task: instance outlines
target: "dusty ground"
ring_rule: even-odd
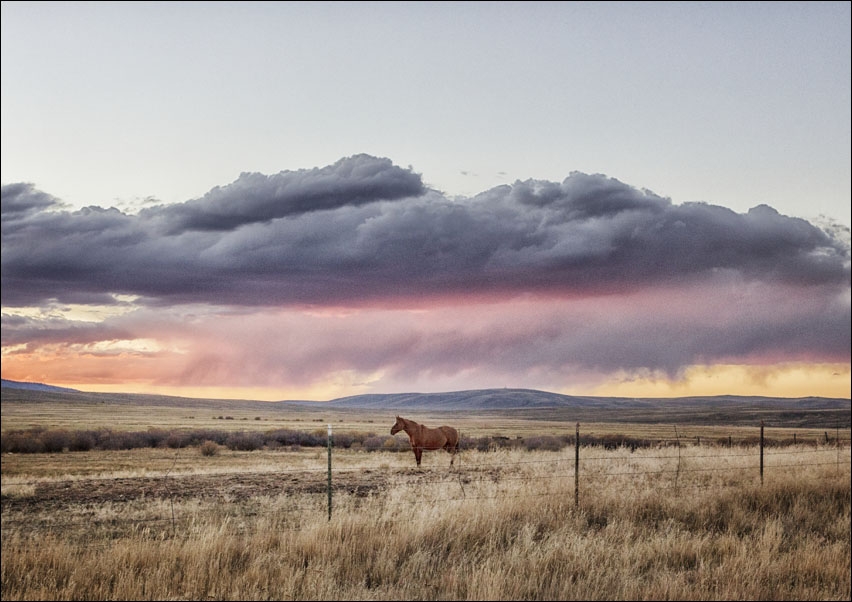
[[[218,500],[237,502],[260,497],[272,497],[285,494],[320,494],[328,492],[328,473],[313,471],[289,471],[268,473],[180,474],[171,476],[79,479],[36,483],[33,494],[25,497],[3,495],[0,505],[1,513],[24,511],[28,513],[59,512],[74,507],[159,499],[177,501],[196,499],[209,501]],[[332,492],[364,496],[400,482],[432,482],[437,478],[442,479],[451,474],[467,483],[472,478],[482,478],[483,470],[474,476],[464,469],[449,473],[444,469],[412,468],[392,471],[369,469],[333,472]],[[488,478],[499,479],[499,470],[488,469]]]
[[[158,477],[80,479],[36,484],[34,494],[23,498],[3,496],[0,505],[3,513],[26,508],[27,512],[41,512],[60,511],[70,506],[134,501],[140,499],[170,499],[174,501],[190,499],[221,499],[231,501],[239,501],[260,496],[275,496],[287,493],[326,493],[328,485],[327,475],[315,471],[295,472],[289,471],[284,473],[227,474],[201,475],[181,475]],[[332,492],[345,492],[357,495],[363,495],[386,486],[387,473],[365,470],[358,472],[345,472],[333,475]]]

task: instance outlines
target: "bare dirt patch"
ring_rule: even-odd
[[[74,507],[86,506],[95,507],[106,504],[117,504],[148,500],[169,500],[175,502],[192,500],[238,502],[264,497],[287,495],[322,494],[328,492],[328,474],[322,471],[288,471],[278,472],[196,474],[181,474],[153,477],[81,478],[35,483],[33,494],[24,497],[3,495],[0,504],[2,512],[50,513],[66,511]],[[450,471],[413,468],[392,471],[369,469],[334,472],[332,482],[332,494],[344,493],[361,497],[383,491],[402,482],[425,484],[450,477],[463,485],[478,479],[500,480],[503,472],[501,468],[454,469]]]
[[[25,509],[29,512],[44,511],[60,511],[71,506],[129,502],[144,499],[164,499],[176,501],[193,499],[239,501],[263,496],[270,497],[289,494],[325,493],[328,487],[327,474],[310,471],[299,472],[289,471],[285,473],[214,474],[149,477],[76,479],[72,480],[37,483],[33,495],[22,498],[3,496],[0,505],[2,512]],[[388,475],[384,472],[366,470],[355,472],[344,472],[333,476],[332,492],[345,492],[356,495],[366,495],[387,486]]]

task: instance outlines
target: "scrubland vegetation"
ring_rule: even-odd
[[[451,469],[445,452],[426,452],[419,470],[404,435],[389,436],[394,412],[284,410],[222,402],[145,406],[131,398],[119,400],[27,397],[4,390],[2,409],[2,547],[0,577],[2,600],[283,600],[483,600],[617,599],[621,600],[774,599],[850,600],[850,465],[848,409],[769,414],[748,405],[741,416],[712,407],[689,423],[667,424],[668,410],[643,416],[645,422],[584,422],[580,431],[579,470],[575,472],[575,417],[571,412],[438,414],[412,417],[431,426],[449,422],[462,431],[462,450]],[[330,507],[326,424],[334,424]],[[758,441],[763,418],[773,423],[766,433],[762,479]]]
[[[542,600],[569,599],[670,600],[729,599],[846,600],[850,599],[850,457],[847,428],[839,441],[778,444],[766,450],[762,480],[757,446],[747,440],[731,446],[720,436],[677,445],[632,445],[629,433],[621,443],[581,438],[579,470],[576,474],[574,442],[552,438],[540,447],[513,442],[489,446],[472,437],[451,470],[445,452],[427,452],[420,470],[398,437],[392,450],[383,438],[374,449],[358,435],[332,451],[332,506],[327,506],[327,449],[298,443],[265,444],[248,452],[208,435],[185,447],[170,447],[166,436],[154,447],[61,451],[2,454],[2,600],[164,599],[340,600],[399,599]],[[22,429],[17,436],[50,432]]]
[[[199,447],[205,455],[212,455],[222,448],[237,451],[251,451],[263,449],[326,447],[328,437],[326,429],[300,430],[287,428],[240,430],[170,428],[152,428],[142,431],[126,431],[105,428],[78,430],[33,427],[26,429],[7,429],[0,434],[0,452],[21,454],[77,452],[95,450],[128,450],[144,448],[166,448],[173,449]],[[531,451],[537,450],[556,451],[575,446],[576,435],[566,432],[560,435],[494,436],[462,436],[459,443],[460,449],[492,450],[496,448],[521,448]],[[599,446],[611,449],[627,446],[632,449],[701,441],[701,436],[680,438],[674,430],[673,435],[663,438],[641,435],[628,435],[616,433],[584,434],[579,437],[582,446]],[[370,431],[345,431],[334,433],[334,446],[338,448],[372,451],[410,451],[409,439]],[[840,435],[825,431],[820,435],[813,429],[807,429],[804,437],[783,433],[765,438],[765,446],[785,446],[799,443],[805,445],[829,444]],[[725,446],[758,444],[759,435],[755,432],[745,434],[741,432],[736,436],[704,436],[704,442]]]

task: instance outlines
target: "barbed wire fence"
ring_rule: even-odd
[[[836,427],[833,442],[825,430],[823,443],[805,446],[793,436],[793,444],[767,450],[764,437],[765,425],[761,423],[757,453],[747,447],[730,447],[728,453],[684,454],[686,446],[701,450],[700,437],[687,443],[674,425],[675,437],[654,439],[660,446],[649,449],[661,451],[637,454],[635,448],[623,446],[619,455],[598,445],[584,445],[577,422],[573,450],[552,452],[557,457],[506,462],[462,462],[453,470],[416,470],[386,468],[387,481],[401,474],[409,479],[405,482],[395,482],[393,486],[423,489],[424,485],[459,484],[458,494],[434,495],[423,499],[422,503],[468,502],[537,496],[565,496],[573,479],[574,507],[580,506],[581,492],[597,483],[614,478],[633,479],[672,476],[670,483],[655,483],[656,490],[682,490],[741,486],[751,478],[763,486],[765,472],[770,471],[835,466],[834,472],[809,476],[822,479],[849,477],[851,467],[849,427]],[[12,533],[34,539],[42,532],[76,528],[116,528],[129,525],[131,531],[158,536],[151,528],[161,526],[174,538],[182,536],[179,527],[190,527],[195,521],[194,513],[178,516],[175,509],[175,493],[180,475],[171,474],[181,452],[177,448],[172,466],[157,481],[163,488],[171,514],[165,517],[34,521],[24,518],[2,518],[4,542]],[[333,464],[333,432],[329,424],[328,433],[327,491],[301,492],[301,501],[290,504],[290,511],[299,514],[324,510],[321,498],[327,498],[328,521],[332,521],[335,486],[334,475],[362,473],[362,467],[335,468]],[[685,482],[688,476],[725,472],[738,476],[725,485],[715,482]],[[497,481],[510,486],[495,493],[480,495],[469,494],[467,490],[477,483],[493,483]],[[312,473],[304,469],[282,469],[267,472],[271,475],[305,476]],[[564,482],[564,486],[546,488],[546,492],[523,485],[544,480],[548,484]],[[723,465],[691,467],[686,463],[702,459],[712,459]],[[638,469],[642,463],[649,464],[655,461],[668,467]],[[533,466],[544,468],[536,474],[524,473],[523,469]],[[20,481],[15,484],[39,486],[45,481]],[[302,528],[298,519],[289,530],[298,531]],[[88,541],[85,545],[110,546],[109,542],[100,543]],[[98,477],[86,481],[107,480],[111,477]],[[240,518],[252,517],[249,512],[241,514]],[[488,452],[482,452],[481,457],[488,458]],[[626,462],[631,465],[627,470],[623,466]],[[445,491],[435,486],[434,491]]]

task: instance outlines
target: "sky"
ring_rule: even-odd
[[[694,395],[850,396],[850,191],[852,156],[850,2],[634,2],[68,3],[3,1],[0,102],[2,157],[2,378],[84,389],[240,399],[331,399],[349,395],[517,387],[579,395],[662,397]]]

